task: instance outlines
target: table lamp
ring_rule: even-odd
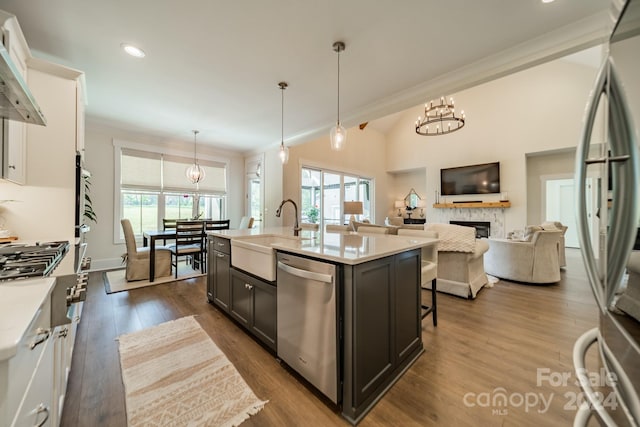
[[[400,216],[402,215],[401,213],[401,209],[405,207],[405,202],[402,200],[399,200],[395,201],[395,208],[399,209],[398,210],[398,214],[396,215]]]
[[[424,217],[424,209],[426,206],[426,201],[421,199],[417,201],[417,207],[421,209],[420,217]]]
[[[354,226],[353,222],[354,223],[356,219],[354,215],[359,215],[363,214],[363,203],[359,201],[349,201],[351,202],[344,201],[344,215],[351,215],[349,224],[353,230]]]

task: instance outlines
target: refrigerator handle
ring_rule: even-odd
[[[597,304],[602,311],[606,310],[603,292],[604,286],[599,275],[593,247],[591,243],[588,223],[586,190],[587,180],[587,165],[595,162],[589,158],[589,147],[599,101],[606,90],[608,61],[604,61],[597,75],[596,82],[588,101],[584,123],[580,140],[576,150],[575,181],[576,217],[578,236],[582,250],[581,251],[589,282]]]
[[[592,345],[598,341],[598,328],[593,328],[578,338],[573,347],[573,363],[576,375],[579,381],[580,386],[584,393],[585,399],[584,403],[580,406],[574,420],[574,427],[584,426],[589,418],[589,413],[591,408],[596,411],[607,426],[615,426],[616,424],[604,407],[602,403],[602,398],[599,398],[591,386],[590,379],[586,367],[585,360],[587,351]]]
[[[638,193],[637,184],[640,180],[638,152],[635,128],[622,85],[618,76],[614,61],[609,59],[609,83],[608,87],[609,109],[609,140],[611,151],[608,163],[614,163],[611,168],[614,184],[612,194],[613,201],[609,218],[609,225],[607,235],[607,247],[606,302],[607,306],[612,304],[616,293],[622,280],[628,258],[634,244],[638,222]]]

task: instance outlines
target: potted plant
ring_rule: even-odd
[[[307,217],[309,222],[312,223],[317,223],[318,221],[319,213],[319,209],[315,206],[310,208],[307,211]]]
[[[90,197],[90,190],[91,186],[90,175],[83,175],[84,187],[85,190],[84,195],[84,200],[85,198],[83,217],[93,222],[97,223],[97,216],[92,206],[92,201]]]

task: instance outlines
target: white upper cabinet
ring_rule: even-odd
[[[26,184],[26,161],[27,127],[26,123],[7,119],[3,119],[2,146],[2,178],[6,179],[15,183],[22,184]],[[26,83],[27,80],[27,70],[26,61],[29,54],[28,48],[26,42],[15,17],[7,17],[0,15],[0,19],[3,19],[2,26],[2,41],[10,56],[17,70]]]

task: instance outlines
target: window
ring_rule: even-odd
[[[333,171],[329,171],[307,167],[303,167],[301,173],[301,222],[319,223],[322,229],[327,224],[343,224],[348,222],[349,218],[343,213],[343,201],[363,201],[363,214],[360,219],[367,218],[374,222],[373,215],[374,211],[371,199],[372,179]]]
[[[145,230],[162,229],[162,218],[182,219],[199,218],[224,219],[226,206],[226,163],[199,158],[199,164],[205,169],[206,179],[200,183],[193,185],[185,177],[185,170],[193,162],[190,158],[177,155],[133,149],[116,145],[116,161],[120,174],[119,187],[115,193],[120,195],[116,202],[120,209],[120,215],[114,225],[119,232],[115,234],[117,242],[123,239],[120,218],[128,218],[131,222],[135,235],[139,238]]]
[[[122,218],[128,218],[134,230],[148,230],[157,228],[158,218],[158,202],[159,194],[155,193],[135,192],[122,190]]]

